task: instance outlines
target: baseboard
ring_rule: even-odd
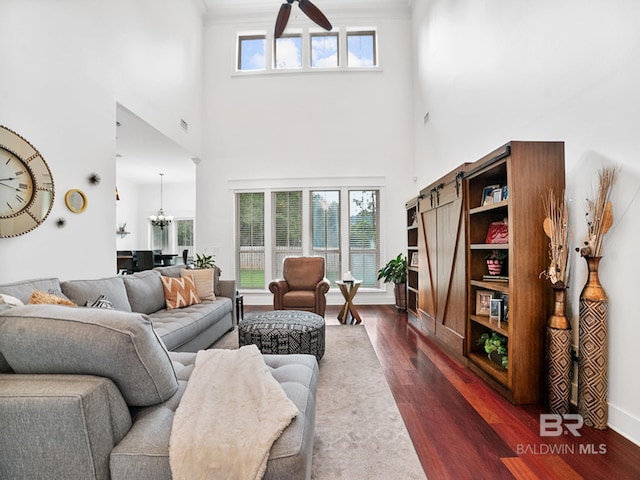
[[[640,419],[623,410],[610,402],[609,403],[609,409],[608,426],[619,434],[640,447]]]

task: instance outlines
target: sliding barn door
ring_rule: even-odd
[[[465,228],[462,189],[460,180],[457,176],[455,181],[437,184],[419,201],[420,217],[420,228],[419,251],[420,256],[419,301],[421,320],[427,332],[435,336],[457,353],[463,354],[465,330],[466,302],[465,246]]]

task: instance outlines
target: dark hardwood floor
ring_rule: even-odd
[[[471,371],[447,355],[429,339],[422,336],[409,326],[406,312],[398,312],[393,305],[357,306],[422,464],[430,480],[449,479],[563,479],[640,479],[640,448],[610,429],[601,431],[585,426],[579,430],[580,436],[541,437],[539,415],[546,412],[541,406],[515,407],[489,387]],[[340,306],[328,306],[325,318],[336,318]],[[247,312],[261,307],[247,307]]]

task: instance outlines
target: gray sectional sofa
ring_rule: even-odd
[[[217,281],[216,301],[209,301],[179,309],[167,310],[160,275],[179,277],[182,266],[172,266],[158,268],[129,275],[87,280],[61,280],[54,278],[28,280],[0,286],[0,294],[7,294],[27,303],[31,294],[35,290],[46,292],[61,292],[74,303],[81,306],[95,302],[100,296],[106,297],[116,310],[124,312],[134,312],[148,315],[156,331],[169,351],[182,351],[195,352],[208,347],[234,327],[235,313],[235,280],[221,280]]]
[[[70,307],[58,305],[0,306],[0,478],[23,479],[152,479],[172,479],[169,463],[169,442],[173,418],[194,367],[197,350],[207,347],[233,327],[235,286],[233,281],[220,281],[220,294],[215,301],[168,311],[162,307],[158,293],[159,275],[179,276],[179,267],[166,267],[129,276],[95,280],[65,281],[42,279],[0,286],[0,292],[26,301],[33,289],[60,291],[79,305],[90,304],[102,294],[109,299],[115,309]],[[265,363],[285,392],[298,408],[298,415],[273,445],[264,479],[310,479],[315,417],[315,398],[319,366],[312,355],[264,355]]]

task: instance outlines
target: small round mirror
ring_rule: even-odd
[[[73,189],[68,191],[65,196],[65,202],[67,207],[71,212],[76,213],[81,213],[86,209],[87,205],[87,199],[85,193],[78,189]]]

